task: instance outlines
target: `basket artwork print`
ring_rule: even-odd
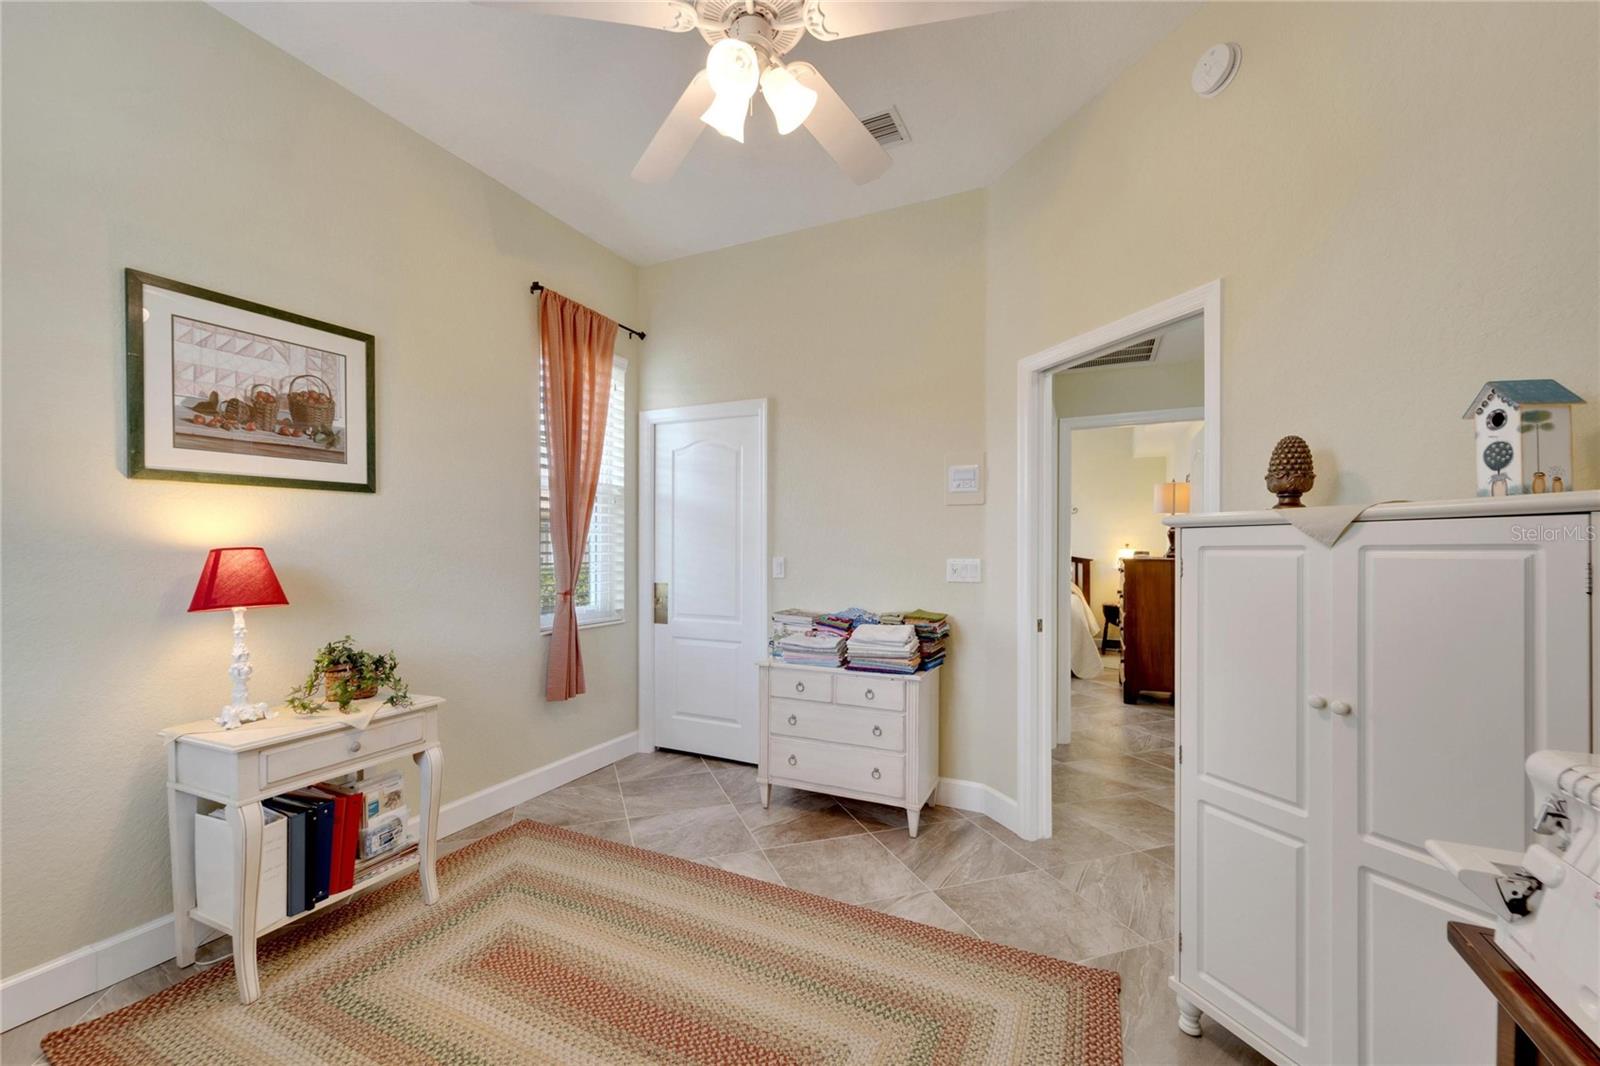
[[[374,492],[375,469],[372,382],[373,336],[208,290],[130,270],[128,276],[129,476]]]

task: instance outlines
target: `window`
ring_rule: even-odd
[[[587,543],[573,595],[579,626],[621,621],[625,613],[625,461],[626,409],[625,400],[626,360],[618,356],[614,363],[599,481]],[[540,432],[540,572],[541,628],[548,632],[553,626],[556,592],[550,518],[549,458],[541,387]]]

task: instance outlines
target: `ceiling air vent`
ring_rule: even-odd
[[[1131,344],[1099,356],[1069,368],[1074,370],[1150,362],[1153,358],[1160,340],[1160,335]]]
[[[860,119],[863,125],[879,144],[884,146],[908,142],[910,138],[905,126],[896,108],[892,107],[887,110]]]

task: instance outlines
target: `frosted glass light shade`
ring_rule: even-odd
[[[700,119],[719,133],[740,143],[744,142],[744,126],[749,104],[749,97],[735,97],[728,94],[718,94]]]
[[[1169,515],[1190,513],[1190,485],[1186,482],[1169,481],[1156,484],[1154,488],[1153,509],[1155,513]]]
[[[818,100],[817,92],[801,84],[785,66],[773,65],[761,76],[760,85],[764,98],[774,114],[778,132],[785,135],[797,128],[809,117]]]

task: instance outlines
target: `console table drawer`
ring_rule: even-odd
[[[878,795],[894,799],[903,798],[905,790],[905,756],[842,745],[773,736],[770,741],[771,771],[774,776],[793,781]]]
[[[775,697],[824,703],[831,702],[832,677],[824,673],[811,673],[793,670],[771,669],[769,679],[771,695]]]
[[[348,731],[263,751],[261,757],[263,783],[269,785],[289,780],[360,756],[421,743],[425,727],[419,714],[401,720],[375,725],[362,732]]]
[[[870,711],[834,705],[807,704],[790,700],[772,699],[770,706],[771,719],[769,729],[772,734],[824,741],[859,745],[897,752],[904,750],[905,720],[902,713]]]
[[[898,711],[904,707],[904,682],[879,676],[841,675],[835,678],[834,702],[866,708]]]

